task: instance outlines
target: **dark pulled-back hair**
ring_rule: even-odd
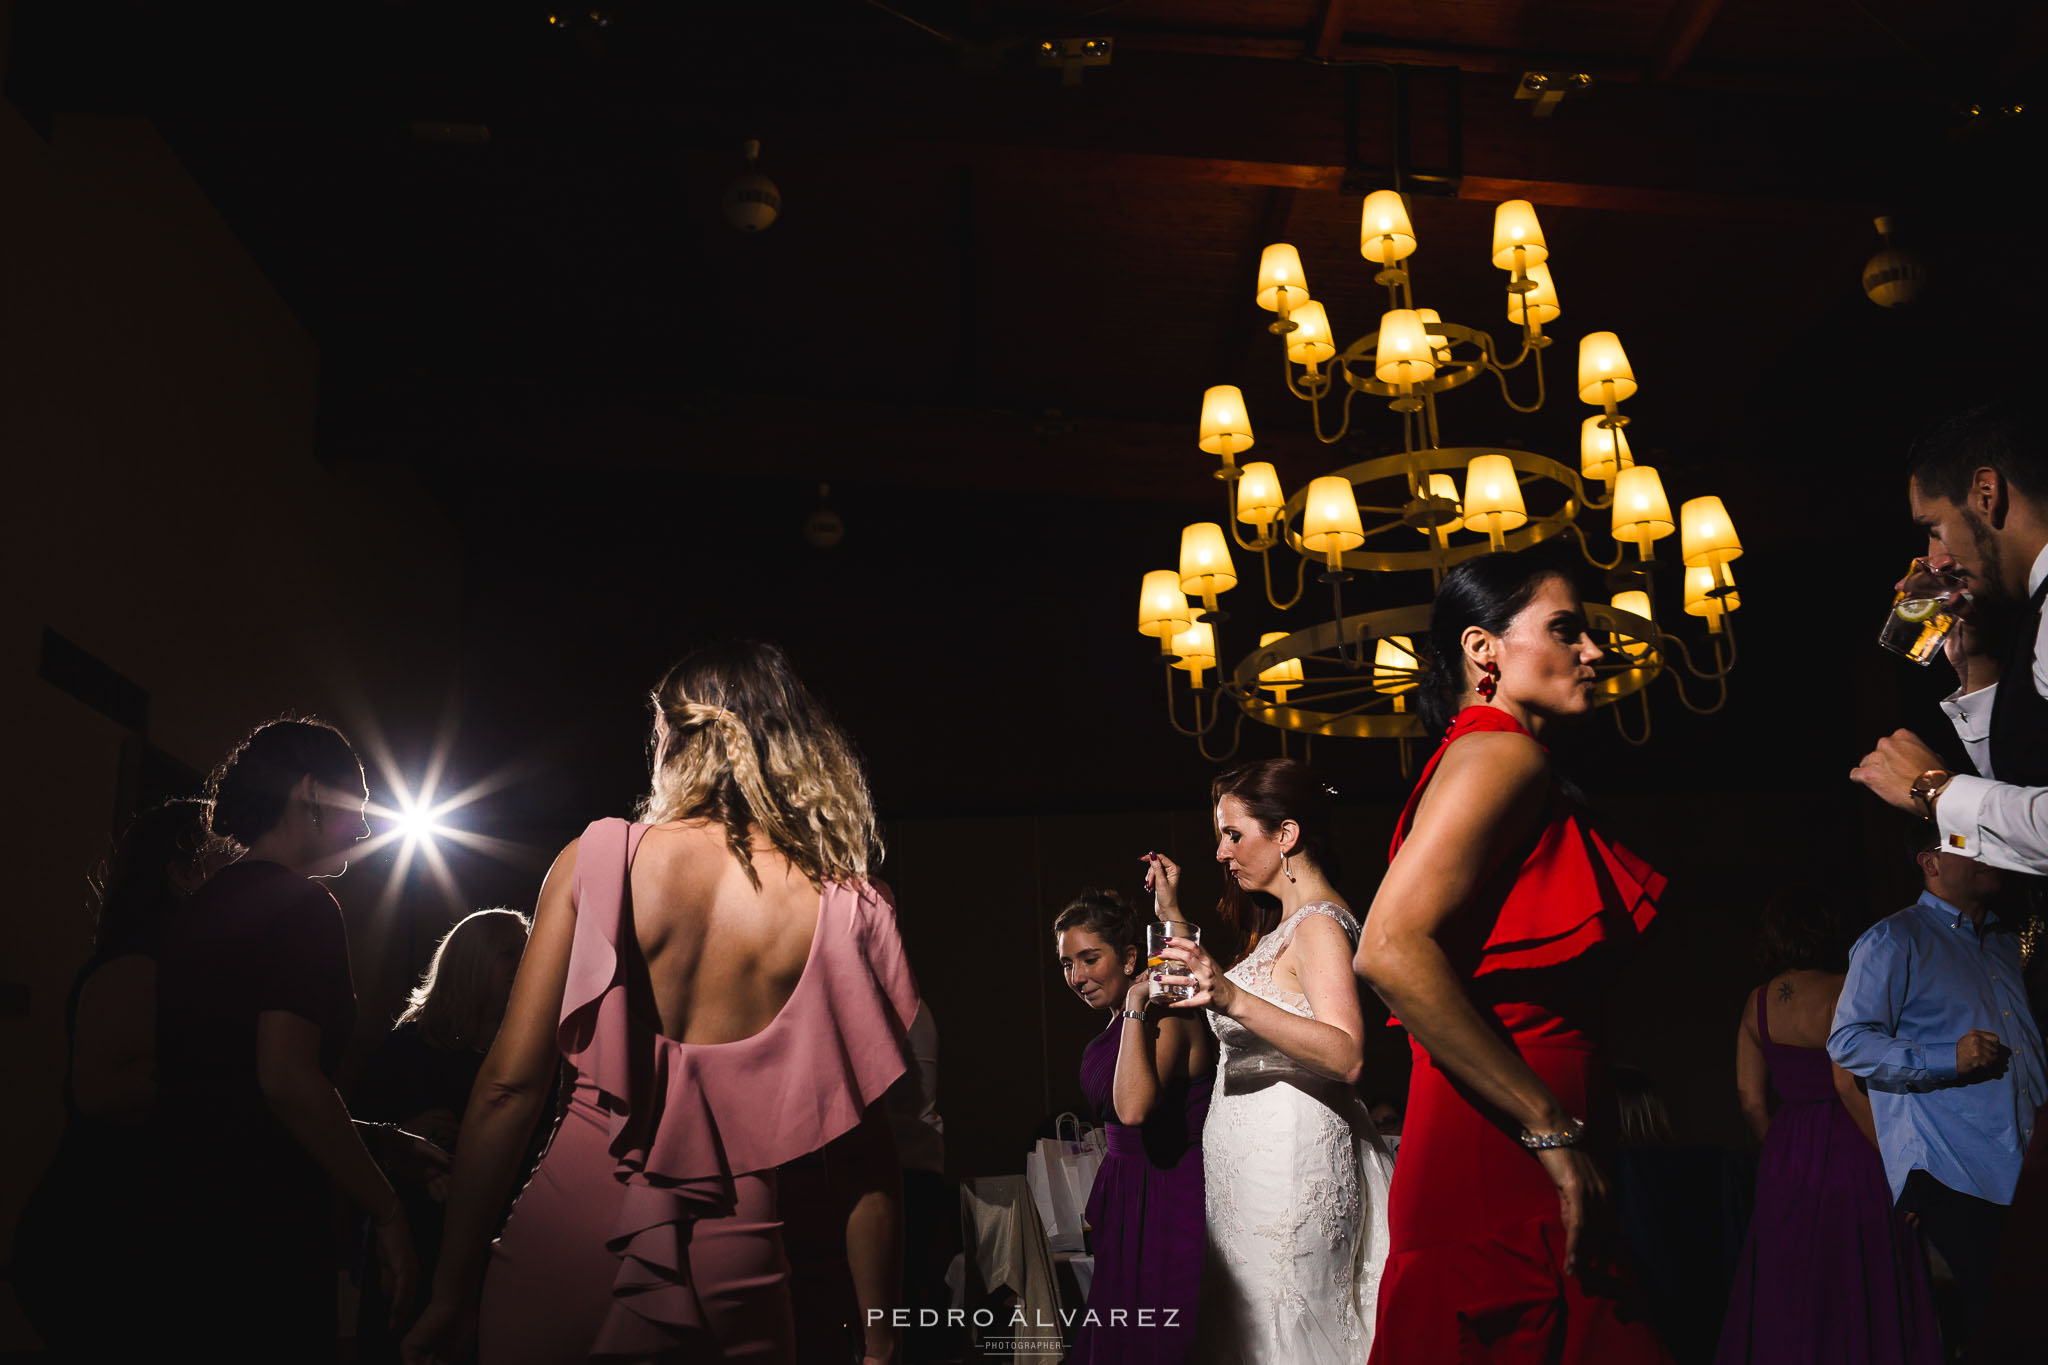
[[[211,828],[214,833],[247,849],[281,821],[293,789],[309,775],[321,784],[344,789],[359,788],[364,781],[360,762],[346,738],[336,727],[316,717],[278,719],[261,725],[225,757],[209,778],[208,795],[212,805]]]
[[[1954,413],[1925,429],[1910,446],[1907,470],[1924,494],[1961,504],[1965,499],[1973,472],[1987,466],[1996,470],[2020,494],[2033,502],[2048,498],[2048,454],[2039,420],[2031,420],[2003,401],[1991,401]]]
[[[1142,914],[1122,895],[1114,890],[1086,887],[1077,892],[1055,918],[1052,928],[1055,937],[1068,930],[1079,928],[1096,935],[1121,958],[1127,949],[1138,948],[1142,953],[1145,927],[1150,917]]]
[[[1532,549],[1491,553],[1458,563],[1446,573],[1436,595],[1429,631],[1420,646],[1425,664],[1416,693],[1427,734],[1440,736],[1456,716],[1467,685],[1462,640],[1465,631],[1475,625],[1497,636],[1505,633],[1515,616],[1525,609],[1546,580],[1569,578],[1550,556]]]
[[[1760,921],[1757,945],[1758,964],[1768,978],[1791,970],[1845,971],[1852,934],[1846,925],[1838,903],[1840,881],[1802,878],[1785,885],[1766,901]]]
[[[1309,765],[1296,759],[1274,758],[1240,764],[1219,773],[1212,783],[1211,810],[1226,796],[1235,797],[1263,830],[1273,834],[1283,822],[1293,820],[1300,830],[1293,856],[1307,858],[1333,883],[1339,876],[1339,860],[1332,834],[1333,792]],[[1264,926],[1264,918],[1277,904],[1272,896],[1246,890],[1227,877],[1218,908],[1222,918],[1248,940],[1254,941]]]
[[[95,913],[94,957],[101,960],[136,952],[154,956],[167,922],[183,898],[171,875],[176,868],[196,881],[212,842],[205,801],[180,798],[138,813],[90,881]]]

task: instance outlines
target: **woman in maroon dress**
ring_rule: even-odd
[[[1601,1243],[1606,1183],[1595,1154],[1612,1136],[1613,1096],[1588,1018],[1598,976],[1649,920],[1664,879],[1593,832],[1553,773],[1543,740],[1552,725],[1589,712],[1600,649],[1591,639],[1578,595],[1563,574],[1524,554],[1491,554],[1455,566],[1440,585],[1429,638],[1434,652],[1423,695],[1425,719],[1445,733],[1396,827],[1391,864],[1366,919],[1354,965],[1411,1033],[1414,1065],[1401,1159],[1395,1169],[1389,1212],[1392,1247],[1381,1291],[1372,1365],[1427,1361],[1623,1365],[1668,1360],[1650,1328],[1626,1305],[1621,1280]]]
[[[321,1361],[336,1353],[336,1266],[331,1210],[336,1186],[373,1216],[386,1291],[396,1316],[410,1300],[416,1262],[402,1205],[353,1124],[332,1080],[354,1023],[356,1003],[340,906],[318,879],[341,875],[352,846],[369,832],[363,815],[367,794],[359,761],[340,732],[318,721],[281,720],[259,727],[217,769],[210,784],[212,831],[242,849],[242,857],[213,875],[165,929],[159,957],[157,1070],[163,1127],[175,1172],[169,1197],[184,1252],[164,1267],[177,1291],[166,1340],[214,1361]]]
[[[1081,1088],[1107,1133],[1108,1150],[1087,1205],[1095,1269],[1082,1322],[1069,1365],[1179,1365],[1194,1346],[1195,1308],[1204,1252],[1202,1130],[1213,1086],[1215,1047],[1201,1016],[1149,1007],[1149,984],[1139,966],[1146,920],[1116,892],[1088,889],[1077,895],[1054,921],[1055,943],[1065,982],[1089,1007],[1110,1012],[1109,1025],[1083,1050]],[[1147,880],[1165,878],[1164,868],[1155,863]]]
[[[1763,961],[1770,975],[1745,1001],[1737,1033],[1737,1089],[1745,1117],[1762,1145],[1753,1216],[1723,1326],[1716,1365],[1937,1365],[1943,1355],[1919,1241],[1894,1207],[1879,1151],[1868,1097],[1850,1074],[1829,1059],[1826,1044],[1846,970],[1848,941],[1828,903],[1828,887],[1791,887],[1767,905],[1763,920]],[[1775,1114],[1767,1101],[1771,1088],[1779,1095]]]

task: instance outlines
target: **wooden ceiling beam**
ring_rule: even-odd
[[[1560,67],[1590,75],[1597,84],[1646,84],[1645,66],[1603,54],[1420,45],[1376,38],[1340,39],[1325,60],[1338,63],[1375,61],[1426,67],[1455,67],[1465,72],[1519,77],[1525,70]],[[1300,37],[1233,34],[1161,29],[1116,31],[1116,46],[1123,51],[1216,56],[1275,61],[1302,61],[1303,51]],[[1787,72],[1760,69],[1745,71],[1678,71],[1661,82],[1692,89],[1810,96],[1823,89],[1852,83],[1857,73],[1848,70],[1835,74],[1810,70]]]
[[[1321,12],[1309,45],[1308,56],[1319,61],[1333,60],[1342,46],[1346,22],[1351,8],[1350,0],[1323,0]]]
[[[1645,66],[1644,75],[1646,80],[1657,83],[1670,82],[1685,68],[1720,8],[1723,0],[1673,0],[1661,29],[1656,45]]]
[[[1163,155],[1118,151],[1100,147],[1083,149],[981,144],[929,144],[930,155],[1017,174],[1096,178],[1118,182],[1143,181],[1264,187],[1292,191],[1340,191],[1346,170],[1342,166]],[[1522,197],[1537,205],[1763,222],[1792,222],[1834,220],[1879,212],[1875,204],[1608,184],[1465,175],[1457,197],[1487,203]]]

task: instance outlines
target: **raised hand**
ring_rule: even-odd
[[[1189,998],[1170,1001],[1172,1009],[1210,1008],[1227,1015],[1231,1014],[1239,989],[1196,941],[1170,937],[1162,953],[1163,958],[1185,964],[1194,987],[1193,994]]]
[[[1960,689],[1966,694],[1997,683],[2002,665],[1994,632],[1986,629],[1981,608],[1959,610],[1957,622],[1944,641],[1943,653],[1956,674]]]
[[[1140,858],[1146,865],[1144,888],[1154,896],[1154,915],[1162,921],[1179,919],[1178,886],[1181,870],[1168,856],[1155,852],[1149,852]]]
[[[1889,805],[1919,815],[1919,806],[1911,794],[1912,782],[1924,772],[1946,766],[1941,757],[1914,733],[1902,729],[1877,741],[1877,745],[1850,774],[1850,780],[1864,786]]]

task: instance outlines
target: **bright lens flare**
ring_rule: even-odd
[[[444,808],[430,807],[404,801],[404,807],[392,821],[393,828],[407,845],[415,845],[423,841],[431,840],[447,831],[447,827],[439,818]]]

